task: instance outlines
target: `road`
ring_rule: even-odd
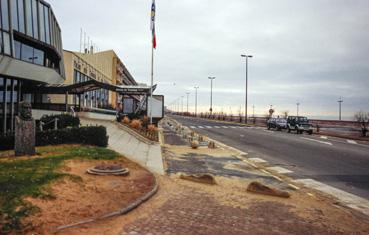
[[[369,146],[346,140],[315,135],[299,135],[291,133],[276,131],[269,131],[264,128],[244,127],[236,124],[222,123],[211,120],[173,116],[179,122],[201,134],[240,150],[249,153],[250,156],[263,159],[273,166],[279,166],[289,170],[288,175],[296,179],[312,179],[345,191],[364,198],[369,199]]]

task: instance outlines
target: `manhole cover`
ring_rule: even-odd
[[[87,173],[95,175],[113,175],[122,176],[127,175],[129,174],[129,170],[127,168],[123,168],[121,165],[115,164],[102,164],[88,169],[87,172]]]

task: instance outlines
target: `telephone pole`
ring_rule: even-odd
[[[342,119],[342,106],[343,100],[341,96],[339,100],[338,99],[339,107],[339,121],[343,120]]]

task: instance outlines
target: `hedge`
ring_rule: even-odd
[[[41,117],[40,121],[47,124],[43,126],[43,130],[55,129],[54,128],[54,119],[57,118],[58,120],[58,129],[63,129],[69,127],[79,127],[80,123],[80,119],[71,115],[67,114],[62,114],[58,115],[45,115]]]
[[[56,130],[49,130],[41,132],[36,132],[36,146],[58,145],[63,144],[75,144],[92,145],[102,147],[107,147],[109,137],[107,136],[106,127],[102,126],[86,126],[88,127],[71,128]],[[0,137],[0,150],[10,150],[14,149],[14,136],[8,136],[4,137]]]

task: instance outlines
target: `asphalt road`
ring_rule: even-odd
[[[264,159],[271,165],[283,167],[293,172],[288,174],[297,179],[303,179],[310,178],[364,198],[369,199],[369,145],[363,145],[343,139],[333,138],[327,138],[315,135],[298,135],[294,133],[290,133],[277,131],[269,131],[264,128],[252,128],[242,127],[236,124],[229,124],[221,123],[210,120],[189,118],[176,116],[171,116],[185,126],[192,128],[197,132],[204,135],[245,152],[252,156]]]

